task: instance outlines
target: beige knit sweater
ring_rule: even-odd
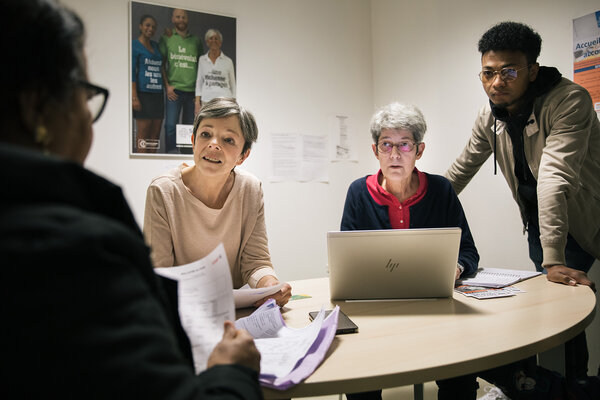
[[[238,288],[247,283],[253,288],[262,277],[269,275],[276,276],[270,258],[265,222],[263,194],[260,181],[249,173],[235,169],[235,179],[233,187],[222,209],[211,209],[194,196],[184,184],[182,178],[182,170],[187,165],[183,165],[153,179],[147,191],[143,230],[146,241],[151,248],[151,257],[155,267],[167,267],[185,264],[195,261],[209,254],[219,243],[223,243],[229,262],[234,288]]]

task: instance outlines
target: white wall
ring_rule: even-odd
[[[427,147],[418,167],[429,172],[442,174],[458,155],[468,140],[476,113],[487,99],[477,75],[481,68],[480,55],[477,50],[477,43],[483,32],[496,23],[505,20],[512,20],[528,23],[543,37],[540,65],[556,66],[565,77],[572,79],[572,19],[600,10],[598,0],[547,1],[521,0],[507,0],[502,2],[475,0],[424,0],[418,1],[372,0],[373,73],[374,103],[378,106],[395,100],[412,103],[423,109],[428,125],[428,132],[425,137]],[[465,209],[481,258],[481,265],[525,269],[534,269],[528,257],[526,236],[522,236],[522,227],[517,207],[500,172],[494,177],[491,157],[459,197]],[[597,374],[600,352],[597,339],[600,335],[600,319],[597,318],[587,332],[591,357],[590,364],[593,372]],[[591,271],[591,277],[600,285],[600,264],[597,260]]]
[[[418,2],[386,0],[372,1],[374,96],[376,106],[394,100],[410,102],[420,107],[425,114],[429,129],[425,139],[427,147],[419,166],[427,171],[442,174],[458,155],[468,140],[476,113],[487,99],[477,75],[481,68],[480,55],[477,50],[477,42],[483,32],[497,22],[510,19],[527,23],[534,27],[543,38],[542,51],[539,60],[541,65],[555,66],[568,78],[572,79],[572,19],[599,9],[598,0],[546,1],[542,12],[537,1],[508,0],[502,3],[474,0],[445,1],[425,0]],[[494,177],[491,157],[460,196],[481,255],[481,263],[485,266],[527,268],[531,265],[517,207],[500,172]]]
[[[328,133],[328,118],[336,113],[345,112],[353,118],[361,147],[367,148],[369,144],[368,121],[373,108],[370,38],[370,5],[368,1],[310,0],[306,1],[276,0],[245,1],[241,0],[167,1],[160,4],[237,17],[237,74],[239,102],[255,114],[260,129],[259,138],[243,168],[257,175],[263,182],[266,216],[272,259],[281,278],[287,280],[324,276],[326,269],[325,231],[338,229],[347,187],[353,179],[374,169],[375,165],[367,153],[362,153],[358,163],[336,163],[329,166],[330,183],[269,183],[270,165],[269,136],[273,133],[298,133],[324,135]],[[105,113],[95,126],[95,140],[86,166],[121,184],[139,223],[143,221],[146,188],[152,178],[182,161],[167,158],[153,159],[134,158],[128,155],[129,116],[128,39],[128,0],[91,1],[64,0],[84,18],[88,32],[87,46],[90,80],[109,87],[111,96]]]
[[[267,224],[273,261],[281,277],[285,280],[324,276],[326,263],[325,231],[338,229],[347,186],[353,179],[375,171],[378,165],[371,155],[368,122],[374,108],[394,100],[414,103],[423,110],[429,126],[426,151],[418,166],[425,171],[442,174],[466,143],[477,110],[486,99],[477,76],[481,66],[476,44],[481,34],[494,23],[507,19],[526,22],[534,27],[544,39],[540,64],[556,66],[568,78],[572,78],[572,19],[599,9],[597,0],[545,1],[542,10],[538,1],[507,0],[502,3],[477,0],[422,0],[418,2],[387,0],[204,0],[160,0],[161,4],[238,17],[238,101],[256,114],[260,130],[259,140],[244,167],[264,181]],[[146,188],[151,178],[180,162],[168,158],[146,159],[129,157],[128,0],[62,0],[82,15],[88,30],[88,59],[91,80],[109,88],[112,93],[105,114],[95,126],[96,138],[86,165],[122,186],[140,225],[142,221]],[[493,176],[493,165],[488,161],[460,197],[467,214],[484,266],[531,268],[517,208],[501,175]],[[352,133],[362,149],[358,163],[341,163],[329,165],[330,183],[269,183],[269,135],[276,132],[327,134],[328,117],[341,111],[353,117],[355,129]],[[593,367],[597,369],[599,357],[596,343],[591,347]],[[597,262],[591,275],[600,283],[600,267]],[[597,320],[588,336],[599,337]]]

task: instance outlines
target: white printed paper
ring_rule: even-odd
[[[353,140],[351,119],[348,115],[338,114],[330,118],[331,133],[330,134],[330,157],[332,161],[357,161],[356,147]]]
[[[300,163],[301,149],[300,136],[296,134],[271,134],[272,171],[271,180],[273,182],[296,180],[300,170]]]
[[[261,355],[261,375],[267,375],[275,377],[282,377],[289,374],[300,359],[304,357],[317,338],[323,322],[325,314],[322,309],[314,321],[304,328],[294,329],[287,327],[284,322],[278,307],[270,307],[260,308],[249,316],[236,321],[236,328],[241,329],[247,329],[255,339],[255,344]]]
[[[465,278],[459,280],[460,284],[464,285],[488,287],[493,288],[501,288],[541,274],[541,272],[536,271],[518,270],[499,268],[479,268],[474,276]]]
[[[261,385],[279,390],[285,390],[297,384],[308,377],[323,360],[329,347],[335,336],[338,322],[339,306],[335,307],[326,318],[323,308],[313,322],[303,329],[293,329],[286,326],[279,308],[273,299],[266,302],[251,315],[236,321],[236,328],[241,329],[246,329],[255,339],[256,346],[261,354],[261,369],[259,379]]]
[[[249,285],[245,285],[238,289],[234,289],[233,292],[235,308],[243,308],[252,306],[255,302],[275,293],[281,290],[285,283],[280,283],[273,286],[257,288],[252,289]]]
[[[193,125],[181,124],[176,124],[176,143],[177,147],[183,147],[192,148],[192,144],[191,137],[193,133]]]
[[[206,369],[207,361],[210,354],[223,335],[223,325],[226,320],[235,321],[235,314],[231,276],[226,254],[223,245],[219,244],[211,253],[202,259],[189,264],[175,267],[154,269],[156,273],[171,279],[178,281],[179,312],[182,324],[191,343],[196,374]]]
[[[271,135],[272,172],[270,179],[271,182],[294,181],[309,182],[307,181],[329,182],[328,170],[327,137],[314,135],[276,133]]]

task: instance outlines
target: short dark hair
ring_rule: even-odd
[[[147,14],[144,14],[140,19],[139,25],[140,24],[141,26],[146,19],[152,19],[156,25],[157,22],[156,19],[151,15]]]
[[[15,101],[22,93],[33,92],[39,94],[39,105],[52,101],[65,101],[71,93],[78,81],[85,78],[85,68],[83,56],[84,28],[83,23],[77,15],[54,0],[2,0],[0,7],[3,22],[0,26],[0,37],[12,38],[3,42],[3,51],[5,55],[19,59],[2,62],[2,80],[3,94],[0,98],[0,119],[11,119],[20,118],[21,113],[19,101]]]
[[[217,97],[204,104],[196,117],[194,123],[193,132],[194,138],[202,120],[209,118],[226,118],[234,115],[238,117],[245,143],[242,152],[243,153],[250,149],[253,143],[257,140],[258,134],[258,128],[254,117],[251,112],[240,106],[234,98]]]
[[[505,50],[514,51],[520,51],[526,55],[528,63],[532,64],[536,62],[540,53],[542,40],[539,34],[526,24],[516,22],[506,21],[497,24],[484,33],[478,43],[478,50],[483,55],[489,51],[501,51]]]

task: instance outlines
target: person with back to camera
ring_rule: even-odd
[[[143,15],[140,20],[140,34],[138,38],[132,41],[132,100],[133,116],[136,121],[136,137],[135,148],[138,153],[155,153],[158,149],[158,144],[162,122],[164,115],[164,101],[162,71],[162,56],[157,42],[151,40],[157,28],[157,24],[155,18],[149,15]]]
[[[556,68],[539,66],[537,59],[540,53],[542,39],[532,28],[522,23],[502,22],[485,31],[478,44],[482,68],[479,76],[489,100],[479,112],[468,143],[462,153],[448,169],[445,175],[459,194],[491,154],[502,172],[519,207],[524,227],[528,234],[529,254],[537,270],[547,272],[547,280],[570,285],[588,285],[595,291],[595,283],[588,278],[586,273],[596,259],[600,259],[600,131],[600,123],[589,94],[584,88],[564,78]],[[600,398],[600,378],[587,376],[588,355],[585,331],[565,344],[567,381],[585,391],[593,391]]]
[[[244,162],[250,154],[252,143],[257,140],[258,130],[253,115],[231,98],[215,98],[203,106],[195,120],[192,138],[194,165],[190,166],[184,164],[152,180],[147,192],[144,220],[144,235],[152,250],[152,259],[155,267],[170,267],[189,263],[205,257],[220,243],[224,245],[230,267],[234,289],[248,284],[252,287],[264,287],[279,284],[270,259],[264,212],[264,203],[261,182],[251,174],[235,168]],[[281,307],[291,298],[291,286],[286,283],[280,291],[257,302],[256,306],[273,297]]]
[[[226,321],[222,339],[211,354],[205,371],[195,376],[189,342],[180,324],[176,306],[167,295],[176,293],[176,283],[158,280],[152,268],[148,249],[120,188],[83,167],[92,142],[92,124],[102,113],[108,94],[107,90],[89,83],[83,46],[84,28],[78,16],[52,0],[3,0],[0,11],[4,19],[0,31],[4,37],[13,36],[21,40],[7,41],[5,51],[16,55],[25,42],[37,61],[26,63],[4,63],[4,94],[0,102],[0,169],[4,183],[9,189],[0,197],[0,250],[3,262],[2,316],[3,320],[3,393],[19,398],[114,399],[261,399],[262,395],[258,382],[260,356],[250,335]]]
[[[216,97],[225,97],[236,98],[236,85],[234,67],[232,60],[223,53],[221,49],[223,37],[220,31],[216,29],[209,29],[205,35],[205,41],[208,48],[208,52],[199,58],[198,67],[198,73],[196,83],[195,114],[198,113],[203,103],[206,103]]]

